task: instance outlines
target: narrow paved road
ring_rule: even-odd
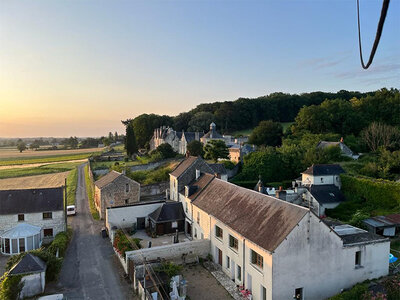
[[[100,235],[100,231],[102,222],[93,220],[89,210],[85,183],[84,168],[85,164],[78,167],[78,184],[76,192],[77,215],[68,218],[68,223],[72,226],[74,233],[73,238],[67,251],[57,286],[57,290],[64,293],[70,299],[131,299],[128,285],[122,278],[122,268],[114,255],[114,253],[109,239],[103,239]]]

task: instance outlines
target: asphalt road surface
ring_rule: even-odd
[[[55,290],[60,293],[64,293],[68,299],[130,299],[132,298],[129,286],[126,281],[122,278],[123,270],[114,254],[111,243],[108,238],[103,239],[100,234],[103,222],[93,220],[89,210],[85,183],[84,170],[84,164],[78,167],[78,183],[76,194],[77,215],[68,217],[68,223],[73,227],[73,238],[68,248],[59,278],[58,282],[55,287]]]

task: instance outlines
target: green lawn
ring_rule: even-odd
[[[0,179],[18,177],[38,175],[56,173],[69,171],[75,169],[81,162],[77,163],[69,162],[70,163],[50,164],[37,167],[27,168],[19,168],[0,170]]]
[[[75,167],[69,174],[67,178],[67,205],[75,205],[76,201],[76,192],[78,176],[78,167]]]
[[[22,159],[16,159],[15,157],[7,158],[2,158],[0,162],[0,166],[3,165],[20,165],[27,164],[44,163],[57,162],[73,160],[79,160],[87,158],[95,154],[99,154],[101,152],[96,152],[98,153],[87,153],[71,154],[67,155],[63,154],[61,155],[43,156],[25,157]]]
[[[94,196],[93,183],[90,178],[89,173],[89,168],[87,164],[84,169],[85,177],[85,181],[87,193],[89,204],[90,211],[94,220],[99,220],[99,214],[95,206],[94,200]]]

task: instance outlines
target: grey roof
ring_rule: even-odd
[[[194,132],[184,132],[183,134],[185,138],[187,143],[188,143],[196,139],[196,134],[198,134],[198,137],[201,138],[204,134],[205,133],[196,132],[198,133]]]
[[[193,201],[193,204],[207,213],[213,216],[220,221],[249,240],[270,252],[274,251],[307,213],[309,209],[286,202],[224,181],[217,178],[214,178],[203,188]]]
[[[337,164],[320,164],[314,165],[313,163],[313,165],[303,172],[301,173],[315,176],[334,175],[338,175],[345,172],[341,166]]]
[[[97,187],[101,189],[102,188],[114,181],[117,178],[123,174],[112,170],[110,172],[103,176],[98,180],[94,183]]]
[[[364,223],[373,227],[378,228],[400,226],[400,214],[394,214],[390,215],[384,216],[379,216],[373,217],[363,220]]]
[[[310,192],[317,202],[321,204],[334,203],[346,201],[344,196],[338,188],[334,185],[311,185],[310,190]]]
[[[209,165],[215,173],[220,174],[227,174],[227,171],[224,165],[223,164],[215,163],[213,164],[209,164]]]
[[[385,241],[389,241],[387,238],[374,234],[353,226],[345,224],[346,225],[342,225],[330,226],[335,232],[342,240],[344,245],[349,245],[363,243],[381,242]]]
[[[178,178],[195,162],[198,158],[199,157],[193,156],[189,156],[189,157],[180,162],[170,174],[175,177]]]
[[[46,212],[63,210],[63,203],[64,199],[62,186],[57,188],[26,189],[24,190],[10,190],[0,191],[0,215],[11,214],[33,213],[38,212]]]
[[[173,221],[183,220],[185,219],[185,215],[183,209],[182,203],[180,202],[167,202],[162,205],[149,215],[150,219],[157,223],[161,223]]]
[[[38,257],[29,253],[27,253],[17,264],[12,267],[9,273],[11,275],[16,275],[32,273],[38,273],[42,272],[46,270],[46,263]]]

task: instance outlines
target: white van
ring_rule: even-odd
[[[67,216],[70,215],[76,215],[76,210],[75,205],[70,205],[68,206],[67,207]]]

